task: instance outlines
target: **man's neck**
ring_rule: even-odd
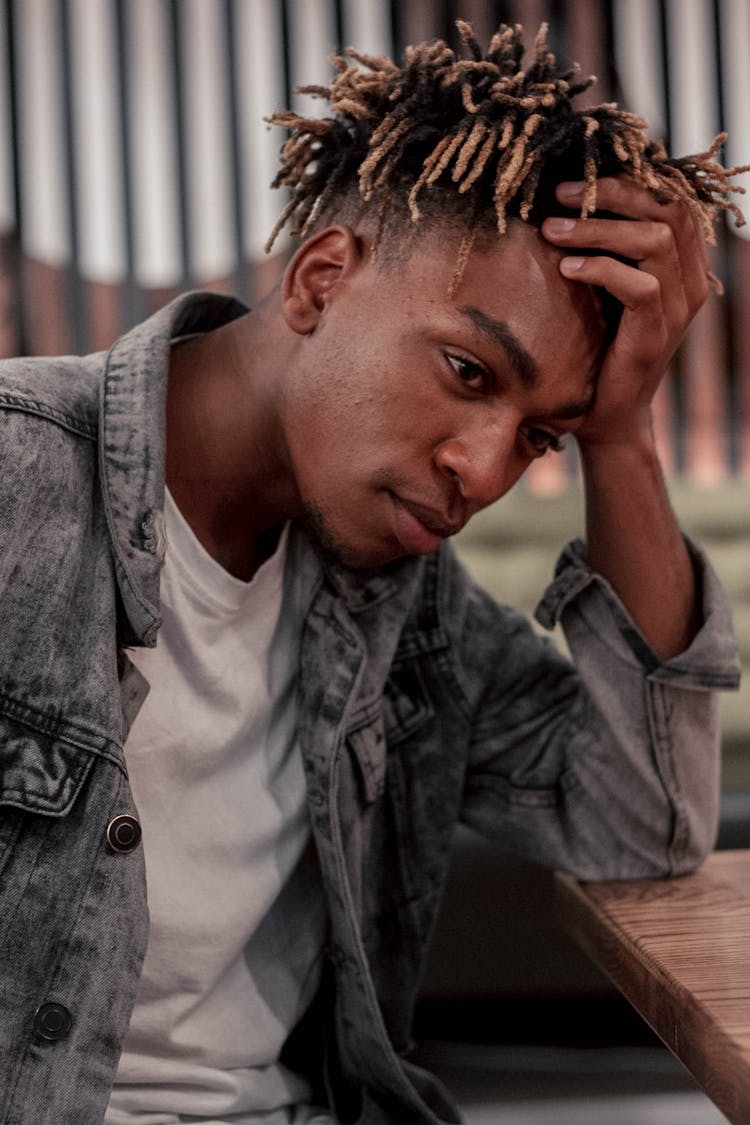
[[[298,505],[277,416],[273,373],[257,362],[261,356],[279,354],[268,346],[268,328],[259,324],[261,315],[253,313],[214,331],[174,344],[171,357],[167,405],[167,440],[166,481],[174,499],[191,528],[210,555],[235,577],[248,581],[274,549],[282,524],[297,513]]]

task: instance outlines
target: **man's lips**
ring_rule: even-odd
[[[464,524],[460,521],[450,521],[434,510],[397,496],[398,501],[429,530],[444,538],[456,534]]]
[[[434,510],[389,492],[393,502],[394,522],[394,531],[400,543],[409,553],[416,554],[428,553],[436,549],[442,539],[455,534],[462,526],[462,522],[450,521]]]

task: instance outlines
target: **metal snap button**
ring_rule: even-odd
[[[49,1041],[55,1041],[65,1038],[69,1033],[72,1023],[72,1017],[67,1008],[59,1003],[50,1002],[42,1005],[37,1009],[34,1019],[34,1029],[37,1035]]]
[[[106,838],[109,846],[114,852],[125,853],[133,851],[138,845],[141,839],[141,827],[137,818],[129,814],[120,814],[112,819],[106,828]]]

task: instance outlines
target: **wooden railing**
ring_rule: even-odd
[[[675,152],[703,149],[724,124],[730,129],[729,161],[750,160],[750,2],[743,0],[518,0],[514,3],[375,0],[0,0],[0,354],[78,352],[107,347],[119,333],[183,288],[202,286],[234,291],[251,303],[275,282],[283,266],[284,252],[265,260],[261,248],[282,202],[268,190],[281,138],[262,124],[263,114],[296,99],[295,84],[327,81],[329,52],[350,41],[372,53],[399,51],[404,43],[451,33],[454,16],[471,18],[480,37],[487,39],[500,18],[523,22],[530,32],[555,11],[549,41],[563,59],[578,59],[601,79],[591,100],[619,97],[644,115]],[[655,424],[666,470],[701,485],[750,472],[750,242],[730,229],[721,229],[713,269],[725,281],[725,298],[711,297],[695,324],[656,403]],[[529,481],[539,491],[559,491],[576,476],[572,458],[548,456],[533,467]]]

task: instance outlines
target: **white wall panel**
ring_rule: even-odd
[[[386,0],[345,0],[343,11],[344,17],[344,46],[352,46],[365,53],[377,55],[383,54],[391,56],[392,52],[389,6]]]
[[[134,251],[136,279],[144,286],[170,286],[180,282],[182,270],[180,246],[178,173],[176,116],[173,101],[169,59],[168,10],[164,0],[128,0],[126,7],[129,34],[128,51],[130,97],[131,148],[133,159]]]
[[[251,260],[262,258],[264,245],[284,205],[284,194],[269,187],[276,173],[278,162],[278,152],[284,140],[284,132],[278,128],[270,129],[262,119],[285,105],[282,30],[277,0],[236,0],[234,11],[236,24],[241,168],[244,193],[241,201],[246,242],[243,253]],[[284,245],[281,236],[276,247]]]
[[[63,91],[61,65],[60,36],[56,5],[50,0],[24,0],[23,4],[16,6],[18,36],[17,47],[19,82],[20,159],[22,184],[23,230],[23,249],[25,253],[48,264],[62,266],[70,260],[71,248],[69,236],[68,201],[64,140]]]
[[[662,47],[658,4],[653,0],[614,0],[613,9],[616,63],[623,88],[625,106],[644,117],[649,123],[649,135],[655,139],[663,139],[666,131],[666,111],[662,67]]]
[[[336,47],[335,14],[332,0],[289,0],[290,59],[292,87],[311,84],[328,85],[334,73],[329,60]],[[292,106],[298,111],[310,116],[323,116],[325,112],[325,102],[295,93]]]
[[[236,264],[232,219],[233,213],[231,171],[230,107],[226,96],[227,46],[222,30],[221,9],[216,0],[181,0],[182,41],[187,119],[187,167],[190,239],[193,273],[199,278],[218,278],[231,274]]]
[[[706,150],[719,130],[718,94],[715,61],[715,41],[712,0],[667,0],[667,12],[671,121],[671,147],[673,155],[684,155]]]
[[[727,162],[733,165],[750,163],[750,3],[746,0],[721,0],[720,7],[724,105],[724,124],[729,133],[726,149]],[[735,181],[746,189],[745,197],[737,197],[738,203],[748,215],[748,225],[737,229],[731,219],[729,228],[750,241],[750,173],[746,173]]]
[[[85,278],[105,282],[115,282],[123,279],[127,271],[123,190],[123,171],[120,141],[118,91],[113,76],[117,73],[115,28],[112,5],[101,0],[71,0],[71,34],[76,178],[78,198],[80,269]]]
[[[0,72],[0,235],[15,226],[15,210],[13,196],[13,161],[11,134],[9,77],[5,63],[8,51],[6,10],[4,6],[0,10]]]

